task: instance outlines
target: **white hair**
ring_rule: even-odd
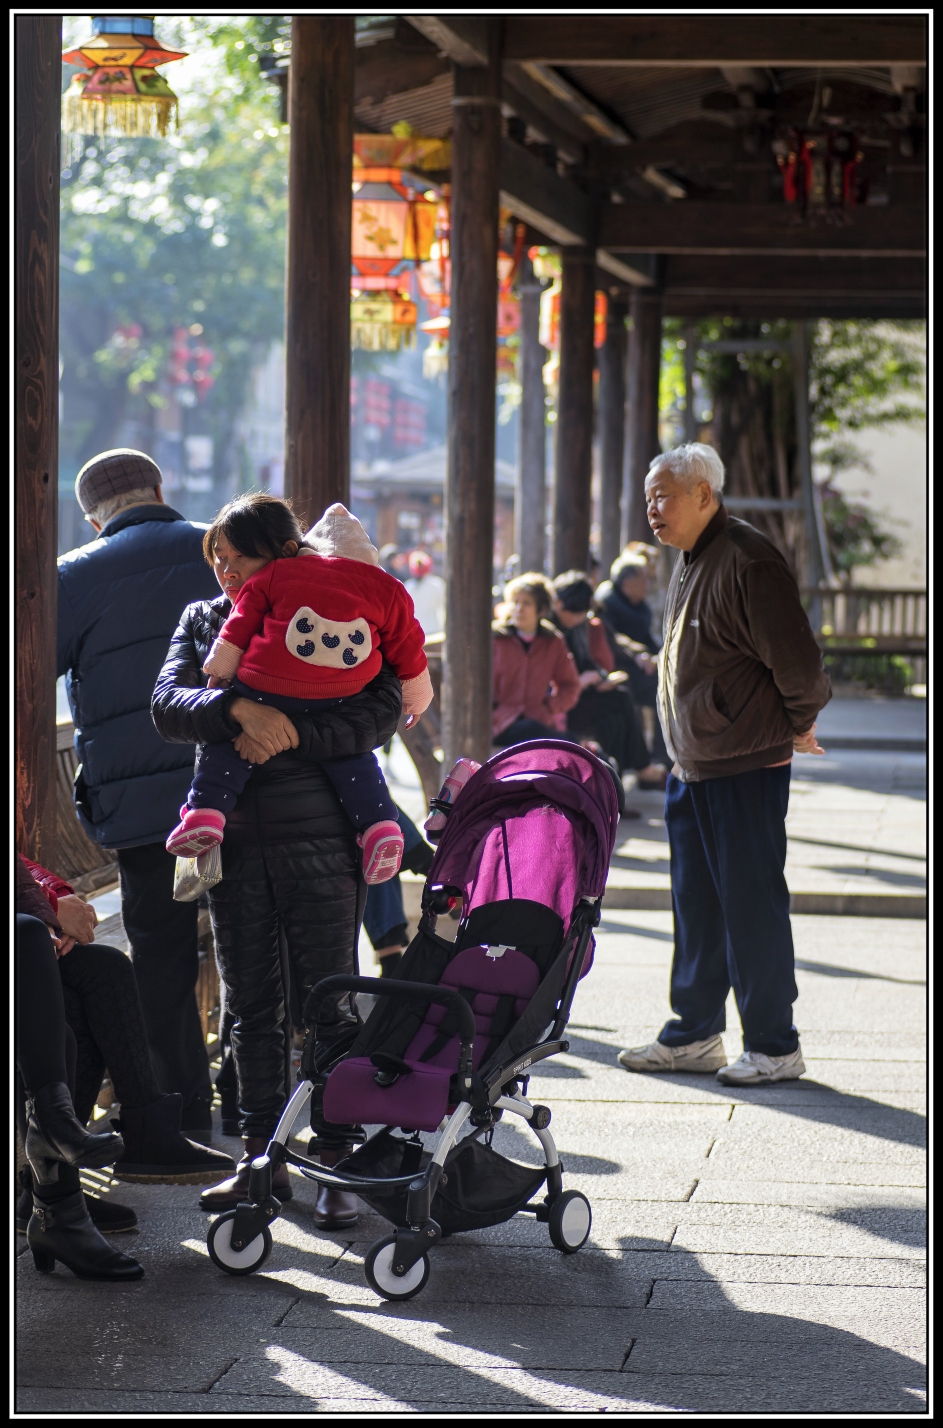
[[[131,506],[157,503],[157,487],[144,487],[133,490],[124,491],[109,497],[85,515],[87,520],[104,527],[111,518],[121,510]]]
[[[688,443],[656,456],[650,466],[647,477],[664,471],[691,492],[700,482],[707,482],[717,498],[723,490],[725,476],[724,465],[715,449],[703,443]]]

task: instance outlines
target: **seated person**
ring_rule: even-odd
[[[590,615],[593,599],[592,587],[584,572],[568,571],[553,581],[554,595],[553,620],[562,633],[575,662],[582,691],[577,703],[567,714],[568,732],[595,739],[608,756],[615,759],[620,775],[634,770],[642,787],[665,787],[666,770],[651,761],[624,672],[615,670],[615,660],[602,621]]]
[[[596,608],[608,630],[617,666],[628,673],[631,693],[639,709],[651,710],[653,762],[670,768],[671,764],[657,715],[657,656],[661,648],[661,640],[652,630],[653,614],[647,601],[651,568],[644,549],[636,543],[636,548],[624,551],[612,565],[609,579],[596,590]]]
[[[492,740],[499,748],[539,738],[568,738],[561,730],[562,717],[575,705],[582,690],[575,665],[563,636],[547,618],[551,612],[553,589],[544,575],[531,571],[509,582],[505,589],[505,614],[493,623]]]
[[[121,1108],[120,1126],[125,1147],[114,1163],[114,1177],[138,1183],[203,1184],[232,1169],[231,1156],[188,1140],[180,1132],[182,1095],[162,1094],[152,1066],[136,980],[130,959],[117,949],[94,943],[95,910],[74,894],[70,885],[39,865],[17,857],[17,911],[31,914],[32,922],[43,911],[57,961],[57,1001],[62,1004],[70,1045],[74,1047],[70,1094],[79,1125],[86,1125],[99,1095],[106,1066]],[[107,1233],[135,1227],[136,1218],[132,1210],[86,1196],[85,1207],[97,1228]],[[27,1166],[21,1176],[23,1191],[16,1209],[17,1228],[27,1229],[31,1195],[36,1192],[36,1179]],[[22,1104],[22,1092],[30,1089],[25,1076],[18,1103],[18,1117],[25,1142],[27,1119]],[[35,929],[26,929],[30,947],[36,942]]]

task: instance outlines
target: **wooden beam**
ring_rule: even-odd
[[[667,254],[692,254],[793,256],[874,257],[902,258],[923,257],[926,252],[926,210],[920,205],[898,205],[891,208],[864,207],[847,212],[841,226],[809,216],[803,223],[792,205],[721,203],[688,200],[678,203],[602,205],[599,238],[601,246],[614,252],[657,252]]]
[[[884,67],[895,63],[923,65],[927,62],[927,18],[923,15],[882,15],[840,12],[829,14],[768,13],[684,14],[530,13],[507,14],[505,21],[505,54],[508,61],[565,65],[686,66],[708,68],[724,66],[787,67]]]
[[[626,371],[628,302],[624,297],[610,297],[608,305],[606,339],[599,351],[599,407],[598,422],[600,441],[599,559],[603,576],[607,576],[609,568],[619,554],[622,522],[621,514],[625,436]]]
[[[539,340],[539,310],[542,285],[534,273],[531,261],[525,254],[522,260],[518,286],[521,310],[520,333],[521,380],[522,391],[520,417],[520,462],[516,518],[516,547],[520,562],[520,571],[544,571],[546,563],[546,531],[547,509],[546,474],[546,409],[543,370],[547,355]]]
[[[672,256],[665,259],[665,315],[692,317],[726,315],[765,320],[827,317],[840,318],[921,318],[927,313],[927,266],[921,259],[865,258],[844,259],[799,257],[775,258],[756,255],[744,258],[702,255],[698,256]]]
[[[58,289],[61,59],[61,15],[16,15],[15,20],[15,67],[14,468],[15,580],[13,593],[15,629],[15,850],[55,869],[57,812],[56,733],[58,409]]]
[[[553,571],[555,575],[569,569],[585,569],[588,558],[591,517],[594,339],[595,265],[593,250],[585,248],[563,248],[560,320],[560,367],[556,446],[553,537]]]
[[[286,459],[285,488],[303,525],[311,525],[333,501],[349,502],[350,426],[349,417],[350,337],[351,167],[352,163],[355,48],[353,15],[309,15],[293,16],[289,100],[290,136],[286,317]]]
[[[581,165],[585,160],[586,154],[585,143],[561,126],[555,116],[547,112],[553,104],[536,103],[520,84],[505,77],[502,83],[502,97],[506,111],[510,110],[527,124],[534,133],[540,136],[542,142],[553,146],[560,158],[570,165]],[[541,92],[539,98],[549,100],[549,96]]]
[[[489,41],[493,22],[487,16],[447,14],[443,15],[409,15],[403,17],[436,46],[438,50],[455,63],[467,67],[487,67],[489,63]]]
[[[416,53],[406,52],[394,39],[380,42],[357,52],[354,80],[354,99],[357,104],[365,102],[379,103],[392,94],[397,94],[424,87],[448,70],[448,62],[433,49]]]
[[[541,231],[553,242],[572,246],[586,243],[593,227],[593,205],[588,195],[521,145],[502,137],[500,144],[500,203],[518,218]]]
[[[630,301],[631,328],[629,337],[626,392],[627,429],[626,433],[623,501],[623,544],[630,540],[652,540],[645,512],[644,481],[651,461],[660,451],[658,428],[663,302],[660,287],[648,290],[634,289]]]
[[[495,410],[498,206],[501,114],[500,103],[500,21],[487,18],[488,67],[454,66],[451,216],[452,283],[449,370],[448,460],[446,486],[446,640],[443,691],[443,742],[446,767],[462,754],[484,762],[491,749],[491,629],[494,522]]]

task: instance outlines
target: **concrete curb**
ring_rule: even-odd
[[[806,892],[793,892],[790,898],[790,912],[795,914],[832,915],[863,917],[925,919],[927,915],[927,899],[925,894],[893,894]],[[671,911],[671,891],[665,888],[616,888],[607,889],[603,902],[603,909]]]
[[[918,736],[906,736],[896,737],[836,735],[820,734],[819,738],[826,750],[849,751],[927,753],[927,738]]]

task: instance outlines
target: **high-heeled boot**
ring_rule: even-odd
[[[99,1198],[84,1192],[84,1200],[93,1224],[102,1235],[115,1234],[134,1230],[137,1226],[137,1216],[132,1209],[106,1198]],[[34,1182],[28,1165],[22,1168],[17,1178],[20,1190],[15,1206],[15,1226],[18,1233],[26,1234],[32,1212]]]
[[[204,1191],[200,1198],[200,1209],[217,1212],[234,1208],[248,1197],[251,1161],[266,1152],[269,1142],[265,1137],[246,1137],[244,1141],[245,1151],[237,1165],[235,1175]],[[283,1203],[291,1199],[293,1195],[287,1165],[283,1163],[275,1169],[272,1179],[272,1194]]]
[[[355,1224],[359,1217],[359,1203],[357,1197],[349,1192],[319,1186],[313,1219],[317,1228],[327,1230],[343,1229]],[[316,1154],[321,1165],[331,1169],[352,1152],[352,1146],[332,1147],[318,1146],[309,1147],[309,1153]]]
[[[27,1097],[27,1132],[25,1140],[25,1153],[38,1183],[44,1185],[55,1183],[58,1177],[58,1162],[63,1161],[74,1166],[99,1168],[112,1164],[122,1153],[124,1146],[121,1136],[111,1132],[100,1134],[88,1132],[76,1116],[68,1086],[63,1083],[50,1083]]]
[[[27,1238],[36,1269],[42,1273],[52,1272],[58,1259],[79,1278],[100,1280],[123,1281],[142,1278],[145,1270],[138,1262],[109,1245],[92,1223],[81,1190],[54,1204],[46,1204],[34,1195],[33,1210],[27,1229]]]

